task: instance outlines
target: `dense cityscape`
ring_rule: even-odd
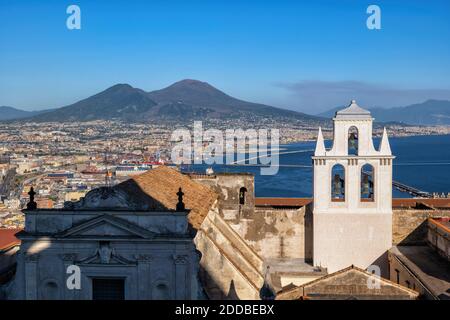
[[[27,202],[29,189],[32,185],[37,195],[36,200],[40,208],[62,208],[65,201],[77,201],[92,189],[100,186],[117,184],[136,174],[142,173],[163,164],[170,165],[171,137],[174,128],[183,128],[182,123],[152,124],[128,123],[121,121],[110,121],[99,120],[90,122],[40,123],[27,122],[23,123],[13,122],[3,124],[0,130],[1,170],[1,196],[0,227],[19,228],[23,226],[23,215],[21,211]],[[234,119],[229,121],[210,119],[204,125],[206,129],[210,127],[222,130],[233,128],[253,129],[266,128],[280,128],[280,144],[304,141],[311,141],[316,138],[317,124],[300,122],[257,119],[252,122]],[[406,126],[392,123],[388,128],[392,136],[409,136],[413,135],[446,134],[450,133],[450,126]],[[323,129],[325,138],[332,139],[332,127],[328,126]],[[374,136],[380,136],[382,132],[381,127],[375,127]],[[187,124],[188,129],[193,125]]]

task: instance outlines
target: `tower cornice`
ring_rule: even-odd
[[[377,159],[394,159],[397,157],[390,155],[360,155],[362,156],[354,155],[325,155],[321,156],[314,156],[310,157],[314,160],[317,159],[338,160],[345,159],[357,159],[359,160],[368,159],[372,160]]]

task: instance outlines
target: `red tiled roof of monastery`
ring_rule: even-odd
[[[0,250],[5,250],[17,245],[18,245],[22,242],[17,238],[15,237],[15,234],[22,230],[23,229],[2,229],[4,228],[0,229]]]
[[[189,177],[174,169],[164,166],[161,166],[136,176],[116,186],[132,190],[133,184],[136,184],[140,191],[152,198],[168,209],[176,209],[176,205],[178,201],[177,193],[181,187],[184,194],[183,199],[186,208],[191,210],[188,216],[188,220],[195,229],[198,229],[208,213],[210,208],[214,203],[218,196],[212,189],[193,180]]]
[[[413,198],[396,198],[392,200],[392,206],[395,208],[412,208],[417,207],[418,204],[423,204],[435,208],[450,208],[450,198],[425,198],[421,199]],[[312,202],[314,200],[311,198],[255,198],[255,205],[258,206],[304,206]]]
[[[431,207],[438,208],[450,208],[450,198],[419,198],[421,199],[413,198],[396,198],[392,200],[392,206],[395,207],[416,207],[418,203],[419,204],[423,204]]]
[[[450,217],[443,217],[439,218],[428,218],[428,221],[436,226],[441,229],[448,233],[450,233]]]
[[[298,207],[304,206],[312,202],[312,198],[255,198],[255,206],[300,206]]]

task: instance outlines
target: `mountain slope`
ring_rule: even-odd
[[[336,112],[340,110],[345,108],[347,106],[339,106],[317,114],[317,116],[328,118],[332,118],[334,117]]]
[[[413,125],[450,125],[450,101],[444,100],[427,100],[425,102],[402,107],[386,108],[373,108],[369,109],[373,117],[380,122],[400,122]],[[328,117],[333,117],[336,111],[344,107],[338,107],[319,114],[317,116]]]
[[[68,106],[62,107],[31,118],[34,121],[86,121],[104,119],[104,120],[115,119],[132,120],[151,109],[156,103],[149,98],[146,92],[140,89],[134,88],[127,84],[117,84],[97,94]]]
[[[22,110],[7,106],[0,106],[0,121],[4,120],[8,120],[19,119],[28,117],[41,113],[41,111],[28,111]]]
[[[424,102],[403,107],[398,107],[387,109],[379,108],[375,108],[371,110],[372,113],[375,118],[380,121],[392,121],[403,122],[408,124],[427,125],[450,125],[450,101],[442,100],[428,100]]]
[[[270,106],[245,101],[234,98],[215,88],[208,83],[189,79],[185,79],[163,89],[149,92],[149,97],[154,101],[158,102],[160,114],[170,115],[174,117],[181,116],[185,117],[190,115],[199,114],[210,117],[219,118],[223,117],[232,118],[247,115],[274,117],[292,117],[296,119],[307,120],[317,120],[317,117],[307,115],[303,113],[277,108]],[[171,113],[166,110],[169,109]]]
[[[277,108],[265,105],[243,101],[232,97],[215,88],[207,83],[194,80],[182,80],[164,89],[148,92],[130,86],[126,84],[119,84],[109,88],[102,92],[68,106],[53,110],[28,119],[34,121],[86,121],[102,119],[108,120],[113,119],[136,122],[152,120],[180,120],[185,121],[194,119],[203,120],[211,118],[226,119],[239,118],[247,120],[255,117],[278,118],[306,121],[314,120],[323,122],[323,119],[297,112]]]

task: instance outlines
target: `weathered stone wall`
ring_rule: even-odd
[[[211,187],[219,194],[218,213],[233,229],[242,238],[264,259],[277,258],[298,258],[312,260],[312,212],[310,207],[292,208],[255,207],[254,186],[254,175],[226,173],[214,175],[192,175],[193,179]],[[247,190],[244,206],[239,204],[239,191],[242,187]]]
[[[229,225],[219,214],[217,208],[210,211],[197,234],[195,240],[197,248],[201,253],[200,270],[200,278],[204,289],[207,295],[211,299],[259,299],[259,293],[264,281],[263,272],[263,261]]]
[[[442,210],[398,209],[393,209],[393,245],[422,245],[426,244],[427,230],[427,218],[446,217],[450,217],[450,210]]]
[[[420,297],[431,300],[435,299],[433,295],[411,271],[406,268],[404,264],[400,261],[392,251],[392,249],[388,252],[389,268],[389,279],[393,282],[403,286],[408,287],[416,291],[420,294]]]
[[[443,224],[439,221],[430,220],[428,220],[428,224],[427,243],[433,248],[444,258],[450,262],[450,230]]]
[[[312,259],[312,217],[310,211],[304,207],[300,208],[271,208],[257,207],[252,215],[245,219],[242,219],[232,226],[259,255],[265,259],[278,258],[288,258],[295,259],[299,258],[308,260]]]
[[[190,175],[196,181],[211,187],[219,196],[218,203],[219,214],[227,221],[238,221],[241,219],[252,215],[254,208],[254,176],[250,174],[245,174],[222,173],[215,175]],[[242,187],[245,189],[245,195],[244,204],[240,204],[239,194]]]

